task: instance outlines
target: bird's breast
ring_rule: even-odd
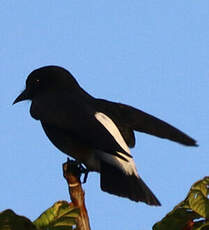
[[[52,126],[49,125],[43,122],[41,122],[43,128],[46,134],[50,140],[59,150],[86,165],[87,168],[91,171],[99,171],[100,169],[100,162],[97,158],[95,154],[95,150],[86,144],[81,141],[76,135],[68,131]]]

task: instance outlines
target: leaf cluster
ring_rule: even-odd
[[[78,208],[70,207],[69,203],[65,201],[58,201],[51,207],[41,214],[36,220],[32,222],[27,218],[23,216],[20,216],[16,214],[11,210],[9,209],[4,211],[0,213],[0,229],[3,230],[58,230],[75,230],[76,228],[76,221],[79,214],[79,210]]]
[[[181,202],[170,212],[159,222],[153,226],[153,230],[205,230],[209,230],[209,201],[208,197],[209,193],[209,177],[206,177],[200,180],[193,184],[185,200]]]

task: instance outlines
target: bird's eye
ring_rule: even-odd
[[[39,87],[40,85],[40,79],[36,78],[38,79],[35,79],[33,85],[34,83],[34,87]]]

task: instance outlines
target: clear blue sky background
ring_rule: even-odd
[[[174,1],[152,0],[111,1],[103,0],[82,1],[78,0],[57,1],[51,0],[22,1],[10,0],[2,0],[0,6],[0,73],[1,77],[0,92],[1,133],[0,142],[1,149],[0,160],[0,175],[1,191],[0,210],[11,208],[19,214],[27,216],[34,220],[39,214],[58,200],[69,200],[68,191],[65,181],[62,176],[62,163],[66,161],[66,156],[58,151],[49,141],[45,135],[38,121],[33,120],[29,114],[29,102],[22,103],[12,106],[12,102],[24,87],[27,75],[34,69],[41,66],[52,64],[60,65],[69,69],[88,92],[95,96],[132,105],[169,122],[197,139],[201,147],[195,148],[189,148],[164,140],[143,134],[137,134],[137,145],[132,151],[139,173],[162,203],[162,207],[157,208],[134,202],[102,192],[99,187],[99,176],[94,173],[90,174],[88,181],[84,186],[92,230],[122,229],[141,230],[148,230],[179,202],[184,199],[192,183],[209,174],[209,107],[208,103],[209,73],[209,0],[178,0]]]

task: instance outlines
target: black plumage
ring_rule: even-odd
[[[35,119],[40,120],[42,126],[46,134],[53,144],[63,152],[73,157],[85,165],[91,171],[98,171],[101,175],[101,187],[104,191],[136,201],[141,201],[151,205],[160,205],[159,201],[138,175],[132,156],[128,147],[135,147],[135,141],[134,131],[144,132],[158,137],[165,138],[189,146],[196,146],[196,141],[184,133],[165,122],[155,117],[133,107],[123,104],[95,98],[90,95],[81,88],[73,76],[66,69],[56,66],[46,66],[33,71],[28,77],[26,81],[26,88],[16,99],[14,103],[24,100],[31,100],[32,102],[30,109],[31,116]]]

